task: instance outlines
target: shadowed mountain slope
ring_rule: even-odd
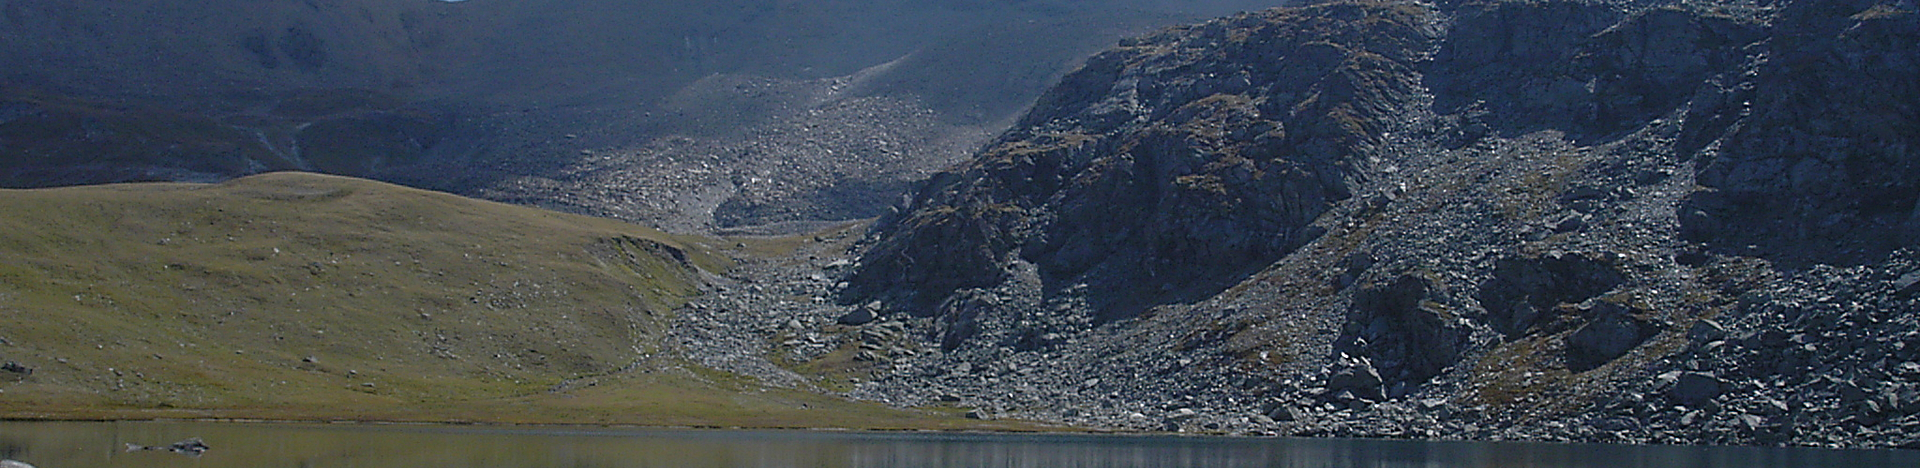
[[[151,180],[211,181],[264,171],[292,169],[377,178],[415,186],[637,221],[681,231],[872,217],[888,209],[913,181],[958,159],[1003,127],[1063,70],[1118,37],[1178,21],[1274,5],[1266,0],[1047,2],[841,0],[803,3],[757,0],[688,3],[602,0],[435,1],[431,0],[223,0],[188,4],[158,1],[100,2],[11,0],[0,3],[0,122],[0,182],[15,188]]]

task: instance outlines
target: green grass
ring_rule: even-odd
[[[672,309],[697,292],[700,271],[724,271],[732,262],[712,253],[713,239],[671,236],[641,226],[474,200],[350,178],[279,172],[212,185],[150,184],[0,191],[0,356],[37,369],[25,379],[0,375],[0,419],[253,418],[283,420],[436,421],[774,427],[954,428],[969,422],[779,389],[691,365],[660,345]]]

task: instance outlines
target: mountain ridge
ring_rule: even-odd
[[[1913,446],[1920,398],[1898,343],[1915,333],[1911,289],[1913,240],[1911,149],[1914,68],[1904,47],[1920,28],[1911,5],[1896,2],[1331,1],[1238,16],[1124,42],[1061,81],[1018,125],[970,161],[933,177],[902,214],[881,220],[846,280],[842,301],[908,327],[944,353],[899,359],[909,368],[853,392],[864,397],[909,402],[953,398],[1009,416],[1132,429],[1297,435],[1655,443],[1796,444],[1865,447]]]
[[[0,84],[79,103],[88,110],[136,114],[135,126],[26,99],[6,99],[0,109],[0,184],[15,187],[142,181],[210,181],[275,170],[320,171],[632,221],[689,233],[769,225],[830,223],[878,215],[914,180],[957,159],[1007,124],[1052,78],[1109,41],[1151,27],[1271,4],[1269,0],[1132,0],[1066,7],[1060,2],[910,2],[843,0],[802,5],[768,0],[732,0],[694,4],[600,0],[481,2],[322,0],[92,3],[12,0],[0,4],[0,64],[10,69]],[[282,115],[272,109],[314,95],[376,95],[384,106],[322,114]],[[707,94],[714,109],[689,109],[675,97]]]

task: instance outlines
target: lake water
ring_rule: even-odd
[[[0,422],[0,455],[45,468],[148,467],[218,468],[325,467],[383,468],[392,467],[974,467],[1476,467],[1920,467],[1920,452],[1696,447],[1189,437],[777,431],[660,430],[583,427],[525,427],[259,424],[182,422],[40,423]],[[158,451],[124,452],[125,444],[163,445],[197,436],[212,448],[199,458]]]

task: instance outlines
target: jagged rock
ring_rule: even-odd
[[[1574,331],[1567,339],[1566,360],[1569,369],[1577,372],[1592,369],[1623,355],[1660,331],[1659,324],[1640,317],[1647,314],[1609,301],[1592,301],[1591,307],[1586,313],[1588,322]]]
[[[1309,223],[1349,193],[1341,167],[1374,132],[1388,124],[1415,96],[1410,70],[1432,33],[1427,10],[1355,2],[1256,13],[1239,22],[1171,31],[1127,42],[1125,46],[1094,57],[1042,97],[1019,125],[969,163],[934,176],[902,218],[891,223],[850,281],[856,296],[907,292],[927,308],[960,290],[991,285],[1005,277],[1002,267],[1016,256],[1038,265],[1054,290],[1085,284],[1085,295],[1102,319],[1125,318],[1166,301],[1213,295],[1321,233]],[[1375,15],[1381,21],[1353,22],[1342,17]]]
[[[1558,233],[1565,233],[1577,231],[1586,227],[1592,217],[1578,212],[1573,212],[1565,215],[1558,220],[1550,223],[1552,231]]]
[[[1350,344],[1357,353],[1368,358],[1360,363],[1367,368],[1379,367],[1378,377],[1391,382],[1417,385],[1426,381],[1454,363],[1464,348],[1470,332],[1440,294],[1430,278],[1418,275],[1405,275],[1388,284],[1363,288],[1355,292],[1353,308],[1349,311],[1341,342]],[[1377,388],[1360,392],[1376,401],[1384,399]]]
[[[1897,292],[1910,295],[1920,293],[1920,272],[1911,272],[1902,276],[1893,283]]]
[[[1584,254],[1553,253],[1545,256],[1516,256],[1503,258],[1495,263],[1492,277],[1479,287],[1478,298],[1488,312],[1494,328],[1511,338],[1528,334],[1537,326],[1550,324],[1560,319],[1556,309],[1564,305],[1577,304],[1605,293],[1626,280],[1615,268]]]
[[[1291,422],[1297,420],[1297,416],[1294,410],[1289,406],[1284,404],[1275,406],[1265,414],[1265,417],[1277,422]]]
[[[1912,415],[1916,413],[1920,413],[1920,389],[1912,385],[1906,385],[1893,392],[1893,406],[1901,415]]]
[[[1785,403],[1774,399],[1763,399],[1753,404],[1753,411],[1759,415],[1769,417],[1779,416],[1787,413],[1789,409]]]
[[[993,308],[998,304],[998,299],[984,290],[975,289],[966,291],[949,298],[941,304],[936,315],[934,334],[938,339],[943,350],[953,350],[982,332],[982,320],[993,313]]]
[[[1772,22],[1773,35],[1766,45],[1769,59],[1756,62],[1747,83],[1732,91],[1722,106],[1741,123],[1701,137],[1716,144],[1718,151],[1704,152],[1697,181],[1708,189],[1695,193],[1682,210],[1702,213],[1682,219],[1687,236],[1723,252],[1757,256],[1797,265],[1854,264],[1884,258],[1888,252],[1910,245],[1920,227],[1907,222],[1920,195],[1920,132],[1915,132],[1911,105],[1885,105],[1920,101],[1920,65],[1911,58],[1920,55],[1920,21],[1912,7],[1851,0],[1838,2],[1800,1],[1786,3]]]
[[[1354,397],[1346,398],[1335,398],[1340,400],[1358,398],[1378,401],[1384,399],[1381,387],[1383,380],[1370,363],[1364,360],[1360,360],[1346,365],[1341,369],[1330,374],[1327,381],[1327,389],[1335,393],[1346,392]]]
[[[1688,339],[1694,342],[1703,343],[1725,339],[1727,336],[1727,332],[1719,323],[1712,320],[1701,320],[1688,330]]]

